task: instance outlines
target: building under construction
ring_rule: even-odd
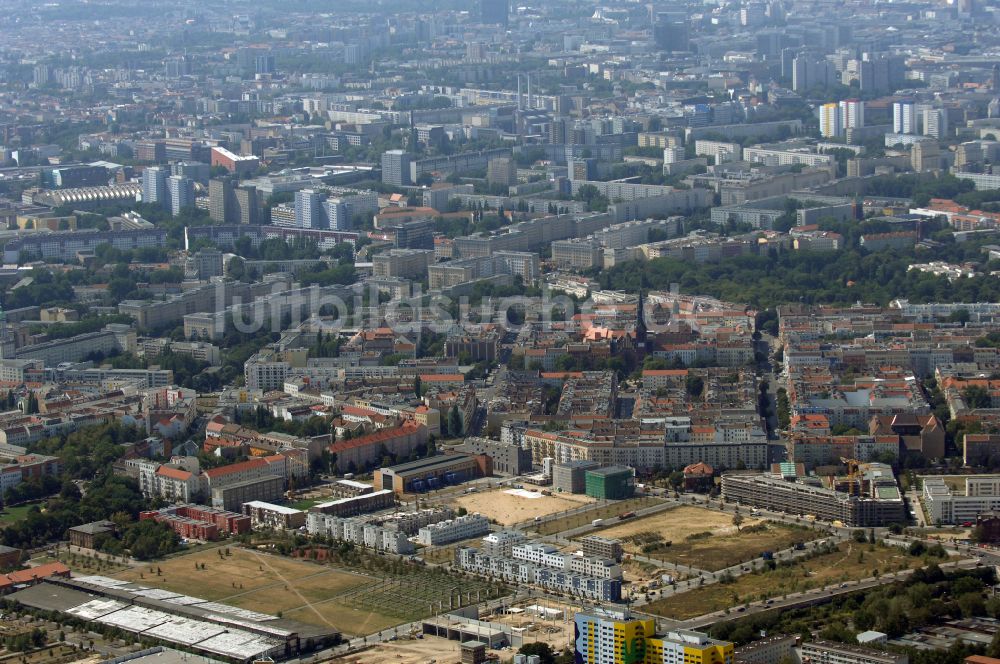
[[[891,468],[885,464],[870,463],[850,465],[850,474],[846,476],[819,477],[815,476],[802,477],[796,473],[794,464],[781,464],[779,471],[765,474],[727,473],[722,475],[722,492],[726,501],[826,521],[841,521],[845,526],[860,527],[875,527],[905,522],[905,507]]]

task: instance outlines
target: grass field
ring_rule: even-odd
[[[570,496],[556,495],[546,496],[539,494],[532,498],[507,493],[503,488],[479,493],[457,495],[450,501],[454,506],[464,508],[470,513],[478,513],[503,525],[511,525],[581,507],[593,501],[588,497],[569,495]]]
[[[330,584],[335,588],[345,589],[365,583],[366,577],[287,558],[262,554],[236,547],[216,547],[122,572],[115,576],[148,586],[164,588],[171,591],[190,594],[207,599],[224,601],[233,596],[264,588],[275,590],[289,585],[294,588],[301,584]],[[269,612],[266,603],[256,609]],[[230,556],[221,555],[228,548]]]
[[[819,555],[809,560],[771,570],[742,575],[730,583],[717,583],[704,586],[645,605],[642,611],[672,619],[684,620],[758,600],[874,576],[874,571],[880,573],[924,566],[924,559],[908,556],[901,548],[851,543],[841,543],[836,551]]]
[[[54,663],[79,661],[83,656],[71,645],[50,645],[36,650],[30,653],[10,652],[0,656],[0,662],[8,662],[20,664],[50,664]]]
[[[588,525],[596,519],[614,519],[621,514],[646,508],[663,503],[657,498],[644,496],[597,505],[583,511],[541,523],[531,529],[542,535],[551,535],[568,530]],[[606,530],[601,530],[603,535]]]
[[[87,575],[110,575],[129,568],[129,566],[105,554],[86,555],[78,553],[71,553],[61,550],[56,556],[44,555],[32,559],[32,564],[44,564],[58,561],[64,563],[75,573]]]
[[[337,597],[373,582],[371,577],[338,570],[334,568],[229,546],[230,555],[225,555],[226,547],[217,547],[120,572],[116,577],[140,583],[266,613],[296,616],[302,621],[323,626],[331,626],[349,634],[356,634],[354,628],[367,622],[390,625],[399,622],[391,616],[352,611],[339,615]],[[316,601],[330,605],[322,611],[311,608]]]
[[[458,592],[465,594],[461,603],[477,600],[477,590],[483,599],[497,596],[498,590],[494,585],[473,579],[459,579],[442,571],[411,566],[398,573],[387,574],[381,578],[342,570],[332,566],[272,555],[237,547],[221,546],[114,574],[118,578],[266,613],[274,614],[312,624],[332,627],[350,635],[361,635],[436,613],[439,600],[447,610],[449,594],[458,605]]]
[[[16,523],[26,518],[29,511],[39,503],[26,504],[3,508],[0,512],[0,528]]]
[[[289,504],[288,506],[294,509],[305,511],[317,504],[334,500],[330,497],[314,497],[312,498],[305,498]]]

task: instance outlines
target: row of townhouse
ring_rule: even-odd
[[[345,518],[319,512],[308,512],[306,520],[306,527],[309,534],[315,536],[322,536],[335,540],[348,542],[384,553],[401,554],[413,554],[414,546],[408,539],[405,533],[376,523],[367,522],[357,518]]]
[[[419,543],[425,546],[436,546],[480,536],[489,532],[489,519],[479,514],[469,514],[464,516],[426,525],[419,530],[417,537]]]
[[[516,559],[496,556],[489,556],[474,548],[461,547],[456,550],[455,557],[456,565],[466,571],[514,583],[535,585],[546,589],[565,593],[578,597],[601,601],[616,602],[621,601],[621,580],[596,577]]]
[[[604,579],[622,579],[622,568],[614,561],[593,556],[585,556],[563,553],[553,546],[541,543],[527,542],[511,546],[511,558],[551,568],[569,571],[586,576],[598,577]]]

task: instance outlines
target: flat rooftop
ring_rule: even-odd
[[[446,468],[461,463],[468,462],[472,457],[468,455],[460,454],[447,455],[431,457],[380,469],[384,472],[388,471],[396,475],[400,475],[408,473],[423,472],[440,468]]]

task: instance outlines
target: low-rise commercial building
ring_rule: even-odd
[[[921,495],[923,507],[929,521],[933,523],[952,524],[975,523],[980,515],[1000,510],[1000,476],[996,475],[965,476],[963,490],[954,490],[943,477],[931,476],[922,477],[923,490]]]
[[[409,493],[418,493],[439,488],[443,486],[458,484],[479,477],[489,476],[493,473],[490,457],[483,455],[473,455],[456,453],[442,456],[429,457],[406,463],[380,469],[375,472],[374,479],[375,486],[398,494]]]

